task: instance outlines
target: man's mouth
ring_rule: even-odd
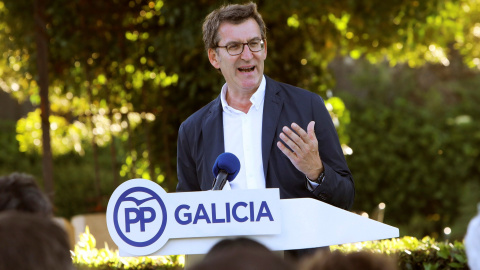
[[[256,66],[251,66],[253,67],[245,68],[239,68],[237,69],[241,72],[250,72],[254,71],[255,67]]]

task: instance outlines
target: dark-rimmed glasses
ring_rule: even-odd
[[[247,45],[251,52],[258,52],[264,49],[264,41],[260,39],[255,39],[245,43],[237,42],[233,42],[224,46],[215,46],[218,48],[225,48],[230,55],[233,56],[239,55],[243,53],[245,45]]]

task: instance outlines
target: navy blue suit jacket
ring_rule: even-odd
[[[321,97],[309,91],[275,81],[266,76],[266,85],[262,129],[262,152],[263,164],[267,188],[279,188],[281,198],[302,198],[307,197],[314,198],[344,209],[348,209],[352,206],[354,198],[354,182],[342,151],[334,125]],[[220,96],[196,112],[183,122],[179,128],[177,154],[178,192],[207,190],[211,189],[214,178],[212,168],[217,157],[224,152],[224,139],[222,109]],[[294,122],[306,130],[308,123],[315,120],[315,131],[318,142],[319,151],[325,170],[325,177],[324,182],[312,191],[307,189],[305,175],[296,169],[291,162],[276,145],[283,127],[289,126]]]

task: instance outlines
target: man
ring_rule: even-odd
[[[354,198],[354,183],[341,149],[333,123],[321,97],[311,92],[275,81],[263,75],[264,63],[267,53],[266,27],[254,3],[243,5],[229,5],[215,10],[206,17],[203,27],[204,41],[211,65],[221,72],[226,81],[218,98],[214,100],[188,118],[179,128],[177,164],[179,182],[176,191],[198,191],[211,189],[213,180],[211,171],[217,157],[224,152],[230,152],[239,157],[241,164],[240,174],[231,183],[231,188],[279,188],[281,198],[294,198],[307,197],[314,198],[344,209],[350,209]]]
[[[267,56],[266,27],[254,3],[243,5],[230,5],[217,9],[207,16],[203,25],[204,41],[210,63],[222,74],[226,81],[219,97],[189,117],[179,128],[177,156],[178,183],[177,192],[211,190],[213,181],[212,168],[218,155],[224,152],[231,152],[240,159],[241,167],[239,174],[230,184],[231,189],[279,188],[281,198],[314,198],[344,209],[350,209],[354,198],[354,183],[343,154],[334,125],[321,97],[308,91],[275,81],[264,75],[264,62]]]

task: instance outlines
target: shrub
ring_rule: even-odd
[[[110,155],[110,149],[107,147],[98,147],[98,162],[100,182],[100,190],[98,195],[95,191],[94,180],[95,175],[93,155],[91,147],[87,146],[85,149],[85,155],[81,156],[75,153],[70,153],[53,157],[53,173],[55,196],[55,215],[64,217],[68,219],[73,216],[78,214],[105,211],[108,199],[116,187],[113,184],[113,180],[112,161]],[[42,163],[42,157],[38,152],[29,153],[19,152],[19,144],[15,137],[16,133],[15,129],[16,123],[13,121],[0,120],[0,145],[2,145],[2,151],[0,151],[0,175],[7,175],[13,172],[20,172],[29,174],[35,177],[41,187],[43,186]],[[119,177],[121,182],[125,181],[126,177]]]
[[[93,235],[90,233],[87,225],[85,233],[81,234],[79,238],[79,242],[75,245],[75,249],[72,253],[72,259],[75,266],[78,270],[111,269],[123,269],[146,270],[155,269],[160,270],[183,269],[184,265],[184,256],[165,256],[143,257],[120,257],[118,250],[113,251],[109,249],[107,244],[104,249],[96,249],[96,241]]]
[[[372,241],[344,245],[332,246],[330,250],[339,250],[343,252],[368,251],[374,253],[379,253],[394,257],[397,261],[400,269],[420,269],[433,270],[440,269],[444,270],[453,269],[468,269],[467,263],[467,259],[463,243],[456,241],[454,243],[444,242],[436,242],[434,238],[426,237],[420,240],[414,237],[405,237],[388,240]]]
[[[365,251],[382,254],[394,257],[397,261],[400,269],[420,269],[433,270],[440,269],[444,270],[455,269],[468,269],[467,263],[467,259],[464,246],[462,242],[454,241],[453,243],[447,242],[438,242],[434,239],[430,237],[425,237],[420,240],[414,237],[401,237],[392,239],[331,246],[330,250],[338,250],[346,253],[360,251]],[[72,253],[73,262],[76,268],[80,270],[113,269],[132,269],[139,270],[162,269],[184,269],[184,255],[168,256],[142,257],[120,257],[118,251],[113,251],[109,249],[107,245],[102,249],[97,249],[95,239],[87,227],[86,232],[81,235],[79,242],[75,245],[75,249]]]
[[[429,85],[422,84],[423,75],[420,70],[405,68],[391,69],[387,67],[363,65],[353,76],[356,89],[340,93],[350,113],[351,121],[347,128],[347,134],[350,139],[349,145],[353,150],[353,155],[346,157],[356,183],[356,197],[353,210],[370,212],[381,202],[386,203],[385,223],[400,228],[401,235],[408,235],[420,237],[427,235],[437,238],[446,237],[443,232],[445,227],[452,228],[451,238],[461,239],[465,233],[467,222],[476,212],[475,205],[480,199],[480,184],[478,180],[480,173],[480,133],[478,129],[480,125],[480,78],[476,76],[469,76],[462,78],[444,78],[435,80]]]

